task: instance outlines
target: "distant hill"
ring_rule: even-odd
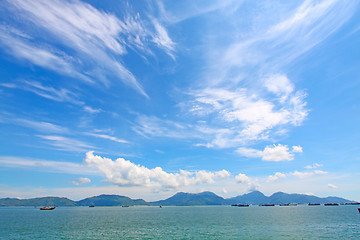
[[[97,206],[120,206],[125,205],[129,206],[140,205],[148,205],[150,204],[141,199],[138,199],[134,200],[130,198],[125,196],[113,195],[98,195],[100,196],[96,196],[84,199],[76,202],[78,206],[88,206],[92,205]]]
[[[254,191],[243,195],[240,195],[236,197],[226,199],[226,203],[230,205],[233,204],[253,204],[257,205],[262,204],[266,204],[268,201],[268,197],[267,197],[262,193],[258,191]]]
[[[225,203],[225,199],[211,192],[204,192],[195,194],[193,193],[188,193],[181,192],[177,193],[173,196],[167,199],[154,202],[151,203],[154,205],[165,205],[163,206],[170,205],[182,206],[199,205],[224,205]]]
[[[0,199],[0,206],[77,206],[76,202],[73,201],[67,198],[57,197],[42,197],[40,198],[24,199],[10,198],[6,198]]]
[[[321,198],[312,195],[298,194],[289,194],[281,192],[275,193],[268,197],[257,191],[255,191],[250,193],[238,196],[234,198],[227,199],[227,204],[253,204],[257,205],[262,204],[278,204],[297,203],[301,204],[314,203],[346,203],[353,202],[342,198],[334,197]]]
[[[131,206],[140,205],[171,206],[212,205],[250,204],[256,205],[267,204],[279,204],[296,203],[303,204],[312,203],[349,203],[354,202],[338,197],[332,197],[320,198],[315,196],[302,194],[289,194],[281,192],[275,193],[268,197],[258,191],[254,191],[236,197],[225,199],[211,192],[189,193],[180,192],[164,200],[152,202],[147,202],[142,199],[132,199],[126,196],[112,195],[102,195],[91,197],[78,201],[73,201],[67,198],[55,197],[47,197],[27,199],[7,198],[0,199],[0,206],[88,206],[92,205],[97,206],[119,206],[126,205]]]

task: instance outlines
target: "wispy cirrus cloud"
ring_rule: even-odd
[[[291,125],[298,125],[303,122],[309,111],[305,107],[307,103],[303,101],[304,95],[299,92],[293,93],[291,88],[283,90],[271,84],[272,88],[269,90],[281,96],[279,99],[270,100],[261,97],[255,94],[251,94],[247,89],[241,88],[234,90],[228,90],[221,88],[203,89],[192,93],[193,99],[189,104],[191,105],[190,110],[193,114],[203,117],[210,117],[217,120],[218,124],[230,126],[232,135],[231,138],[236,141],[240,141],[244,142],[254,140],[268,139],[272,129],[280,127],[285,127]],[[281,78],[286,79],[286,76],[281,76]],[[216,124],[212,123],[213,127]]]
[[[41,159],[36,159],[19,157],[5,156],[0,156],[0,162],[2,167],[17,168],[21,168],[30,169],[43,172],[54,172],[58,173],[77,174],[89,174],[93,175],[98,173],[97,171],[81,164],[71,162],[53,161]]]
[[[41,132],[52,133],[67,133],[68,131],[68,129],[64,127],[52,123],[41,121],[34,121],[26,119],[15,119],[14,118],[13,123],[26,127],[32,128]]]
[[[0,30],[0,40],[7,48],[10,53],[16,57],[27,60],[34,64],[75,78],[79,78],[90,83],[99,81],[106,86],[110,85],[110,79],[116,79],[131,87],[141,94],[147,96],[146,92],[133,74],[122,61],[122,56],[127,53],[127,48],[136,49],[145,54],[151,54],[151,47],[149,43],[153,39],[154,45],[165,50],[174,59],[174,44],[163,25],[156,21],[152,24],[149,18],[146,23],[139,13],[131,13],[130,9],[121,19],[116,15],[99,10],[87,3],[79,1],[50,1],[38,0],[34,1],[17,0],[4,2],[2,5],[15,15],[22,21],[33,25],[38,31],[32,31],[28,28],[10,30],[3,25]],[[65,52],[58,49],[56,45],[61,45]],[[39,42],[35,43],[31,39],[35,39]]]
[[[54,135],[38,135],[41,139],[46,140],[46,143],[55,147],[60,150],[64,151],[77,152],[85,152],[90,150],[91,149],[96,149],[96,147],[90,145],[84,142],[75,139],[62,136]]]
[[[160,137],[181,138],[185,138],[190,137],[191,133],[190,129],[191,125],[171,120],[163,119],[156,117],[157,116],[138,115],[132,128],[133,131],[145,137]],[[193,137],[197,134],[193,131]]]
[[[2,122],[17,125],[23,127],[28,128],[44,133],[59,133],[64,134],[69,132],[68,128],[61,126],[60,125],[45,121],[41,121],[32,119],[28,119],[17,117],[15,117],[11,114],[0,114],[0,116],[2,120]]]
[[[116,138],[116,137],[105,134],[95,133],[86,133],[86,135],[87,135],[99,138],[107,139],[115,142],[122,143],[129,143],[129,141],[122,139]]]
[[[323,166],[323,164],[315,163],[314,164],[305,166],[306,169],[313,169],[318,168]]]

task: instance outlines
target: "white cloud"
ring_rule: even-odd
[[[323,164],[320,164],[316,163],[314,164],[305,166],[306,169],[313,169],[318,168],[323,166]]]
[[[158,21],[154,19],[153,22],[155,28],[157,33],[153,36],[153,40],[159,47],[164,48],[168,55],[175,59],[175,56],[173,55],[175,44],[170,38],[166,30]]]
[[[303,151],[302,147],[300,146],[292,146],[292,152],[297,153],[302,153]]]
[[[286,178],[287,175],[283,173],[277,172],[273,175],[271,175],[267,178],[267,182],[273,182],[277,181],[277,180],[282,178]]]
[[[136,120],[136,124],[132,128],[132,130],[141,135],[147,137],[162,137],[181,138],[196,137],[197,133],[190,130],[191,126],[186,124],[170,120],[163,119],[153,116],[139,115]]]
[[[18,58],[27,60],[38,66],[47,68],[54,71],[64,75],[69,75],[83,80],[88,82],[92,82],[89,78],[75,69],[69,59],[72,59],[64,53],[52,51],[50,47],[46,48],[45,47],[41,48],[29,42],[29,40],[20,37],[15,35],[11,34],[12,31],[8,31],[8,27],[0,26],[0,40],[6,47],[6,51],[10,52],[14,56]]]
[[[15,119],[14,118],[13,123],[26,127],[29,127],[37,130],[42,132],[51,133],[67,133],[68,131],[68,129],[64,127],[54,124],[48,122],[38,121],[34,121],[26,119]]]
[[[336,185],[332,184],[328,184],[328,187],[332,189],[334,189],[338,188]]]
[[[39,135],[37,136],[43,139],[48,141],[47,142],[47,143],[53,146],[57,147],[57,149],[66,151],[77,152],[84,152],[90,150],[88,149],[92,149],[96,148],[88,144],[78,140],[65,137],[61,136],[51,135]]]
[[[55,101],[60,102],[69,102],[73,104],[79,105],[83,105],[84,103],[78,100],[78,95],[73,92],[67,89],[63,88],[56,89],[56,88],[50,86],[46,86],[39,82],[35,81],[34,81],[25,80],[10,84],[6,84],[9,85],[6,87],[16,88],[31,92],[42,97]]]
[[[72,184],[77,186],[89,183],[92,181],[88,178],[84,177],[79,177],[81,178],[74,179],[72,180]]]
[[[246,174],[240,173],[239,174],[235,176],[235,178],[236,182],[246,184],[249,191],[257,190],[258,189],[260,185],[259,185],[257,180],[249,177]]]
[[[83,107],[84,111],[85,111],[91,114],[94,114],[102,112],[102,109],[96,109],[89,106],[85,106]]]
[[[279,144],[277,145],[273,145],[273,147],[268,146],[266,147],[265,148],[263,152],[262,160],[267,161],[290,161],[294,159],[294,154],[290,153],[287,145],[283,145]]]
[[[291,174],[299,178],[306,178],[316,175],[321,175],[328,174],[328,172],[320,170],[314,170],[316,171],[308,172],[303,172],[295,171]]]
[[[304,109],[306,104],[303,100],[304,95],[297,92],[290,94],[286,92],[286,99],[270,101],[251,93],[247,89],[243,88],[232,90],[226,90],[222,88],[207,88],[190,93],[193,99],[190,103],[190,112],[197,116],[204,117],[210,117],[216,119],[218,123],[212,122],[210,127],[225,125],[229,126],[230,134],[223,137],[233,141],[242,142],[242,143],[254,140],[261,140],[268,139],[272,130],[281,127],[285,127],[289,125],[300,125],[308,114],[308,110]],[[217,144],[211,143],[215,146]]]
[[[129,143],[129,142],[123,139],[121,139],[111,136],[104,134],[90,133],[86,133],[87,135],[100,138],[106,139],[120,143]]]
[[[3,27],[0,33],[0,40],[15,57],[25,59],[37,65],[54,71],[90,82],[99,81],[107,87],[112,79],[121,81],[145,96],[147,95],[136,78],[121,61],[121,57],[127,53],[127,48],[135,49],[141,54],[152,55],[150,43],[154,39],[155,45],[163,49],[173,57],[174,43],[168,35],[166,29],[158,22],[152,26],[144,22],[139,13],[131,13],[131,8],[124,4],[125,12],[122,20],[115,15],[95,8],[89,4],[79,1],[62,1],[56,0],[52,1],[40,0],[29,1],[21,0],[14,0],[2,5],[14,13],[21,23],[31,24],[32,28],[16,29],[9,31]],[[57,49],[60,44],[72,54],[68,55]],[[34,44],[28,38],[38,39],[39,44]],[[28,29],[35,29],[38,31],[32,31]],[[147,20],[151,22],[151,17]],[[26,29],[26,33],[21,32]]]
[[[17,168],[27,168],[32,169],[36,171],[49,172],[63,173],[72,174],[98,174],[98,172],[81,164],[71,162],[53,161],[37,159],[24,158],[20,157],[0,156],[0,163],[2,167]]]
[[[95,155],[91,152],[87,152],[84,162],[87,165],[95,168],[105,175],[107,181],[120,186],[145,186],[157,188],[175,188],[192,185],[201,184],[211,184],[215,182],[215,179],[227,179],[231,174],[225,170],[214,172],[203,171],[205,170],[191,172],[182,170],[178,173],[168,173],[164,171],[159,167],[149,169],[143,166],[135,164],[122,158],[119,158],[114,161],[108,158]]]
[[[288,146],[280,144],[276,145],[275,144],[271,146],[266,146],[263,151],[258,150],[249,148],[246,148],[242,147],[236,150],[236,152],[243,156],[252,158],[256,158],[260,157],[265,161],[276,161],[274,162],[283,161],[291,161],[293,160],[295,155],[293,154],[296,153],[301,152],[302,148],[299,146],[293,146],[293,150],[291,151],[290,151]]]
[[[294,91],[294,86],[287,77],[288,76],[277,74],[279,75],[272,75],[265,79],[265,86],[269,92],[271,92],[279,96],[281,96],[281,102],[285,102],[290,94]]]
[[[261,157],[263,156],[263,152],[259,150],[249,148],[241,147],[236,150],[236,152],[243,156],[252,158],[256,158]]]

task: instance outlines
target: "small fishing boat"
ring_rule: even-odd
[[[53,210],[57,207],[53,206],[55,207],[41,207],[40,210]]]
[[[324,206],[337,206],[340,204],[336,203],[325,203]]]
[[[234,204],[231,206],[242,207],[249,207],[249,205],[247,204]]]

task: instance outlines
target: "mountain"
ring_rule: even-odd
[[[120,206],[125,205],[129,206],[140,205],[148,205],[150,204],[141,199],[138,199],[134,200],[130,198],[125,196],[113,195],[98,195],[100,196],[96,196],[84,199],[76,202],[79,206],[88,206],[92,205],[97,206]]]
[[[281,192],[275,193],[268,197],[258,191],[254,191],[246,194],[231,198],[225,199],[211,192],[193,193],[188,193],[180,192],[166,199],[149,203],[141,199],[132,199],[126,196],[112,195],[102,195],[91,197],[78,201],[73,201],[67,198],[55,197],[47,197],[27,199],[7,198],[0,199],[0,206],[79,206],[88,206],[92,205],[97,206],[119,206],[126,205],[130,206],[139,205],[162,205],[167,206],[171,205],[176,206],[207,205],[251,204],[255,205],[268,204],[276,204],[297,203],[301,204],[314,203],[349,203],[354,202],[338,197],[330,197],[322,198],[311,195],[299,194],[289,194]]]
[[[11,198],[6,198],[0,199],[0,206],[77,206],[76,202],[73,201],[67,198],[59,197],[42,197],[40,198],[25,199]]]
[[[204,192],[195,194],[193,193],[188,193],[181,192],[177,193],[173,196],[167,199],[154,202],[151,203],[154,205],[165,205],[163,206],[170,205],[182,206],[199,205],[222,205],[226,204],[225,199],[211,192]]]
[[[250,193],[242,195],[232,198],[226,199],[227,204],[252,204],[256,205],[267,204],[278,204],[297,203],[301,204],[314,203],[344,203],[353,202],[342,198],[334,197],[321,198],[312,195],[298,194],[289,194],[281,192],[275,193],[268,197],[257,191],[255,191]]]
[[[254,205],[264,204],[268,203],[268,197],[267,197],[262,193],[258,191],[254,191],[243,195],[240,195],[236,197],[226,199],[226,203],[230,205],[233,204],[256,204]]]

